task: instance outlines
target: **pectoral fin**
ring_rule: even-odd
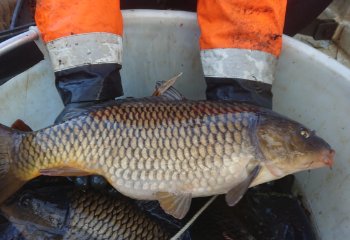
[[[85,171],[85,170],[77,168],[71,167],[57,167],[59,168],[42,169],[39,171],[41,175],[54,176],[83,176],[92,175],[93,173]]]
[[[225,197],[226,201],[229,206],[233,206],[238,203],[238,202],[243,196],[248,189],[250,185],[258,174],[261,168],[259,165],[253,169],[245,180],[232,188],[232,189],[228,191]]]
[[[175,217],[176,218],[181,219],[185,216],[189,209],[191,204],[192,195],[190,193],[188,194],[174,194],[166,192],[157,192],[156,195],[161,207],[167,213]]]

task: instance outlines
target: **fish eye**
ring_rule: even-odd
[[[306,139],[310,137],[311,134],[310,133],[307,129],[302,128],[300,131],[300,135]]]

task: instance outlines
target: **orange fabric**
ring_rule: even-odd
[[[258,50],[270,53],[278,57],[280,53],[282,42],[282,37],[287,0],[255,0],[251,1],[247,0],[198,0],[197,8],[198,20],[201,30],[200,45],[201,49],[226,48],[237,48]]]
[[[38,27],[42,34],[43,40],[47,42],[63,37],[75,34],[79,34],[93,32],[102,32],[113,33],[121,36],[123,31],[122,21],[122,17],[120,9],[120,4],[119,0],[37,0],[35,19]]]

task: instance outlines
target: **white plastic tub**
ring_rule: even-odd
[[[283,50],[277,70],[276,80],[273,86],[275,110],[305,124],[309,127],[314,129],[334,147],[337,153],[336,160],[333,170],[323,169],[297,174],[297,183],[311,211],[315,226],[321,239],[343,240],[349,239],[350,233],[350,92],[350,70],[323,54],[289,37],[284,37]],[[194,99],[204,98],[205,86],[199,56],[198,38],[199,32],[195,14],[186,12],[168,11],[130,10],[123,12],[125,30],[122,78],[126,96],[142,97],[150,95],[153,90],[156,81],[168,79],[182,71],[183,75],[175,85],[187,98]],[[0,122],[9,125],[17,119],[22,119],[36,130],[51,124],[63,107],[54,85],[54,76],[51,70],[49,62],[45,60],[23,73],[12,79],[0,87]]]

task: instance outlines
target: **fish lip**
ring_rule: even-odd
[[[329,166],[330,169],[332,169],[334,162],[335,152],[336,151],[332,149],[328,149],[324,151],[323,150],[322,158],[321,156],[322,161],[325,165]]]
[[[316,161],[310,165],[312,167],[309,169],[316,168],[321,168],[327,166],[332,170],[333,164],[334,164],[335,150],[334,150],[330,148],[326,148],[328,149],[324,149],[319,153],[318,160]]]

